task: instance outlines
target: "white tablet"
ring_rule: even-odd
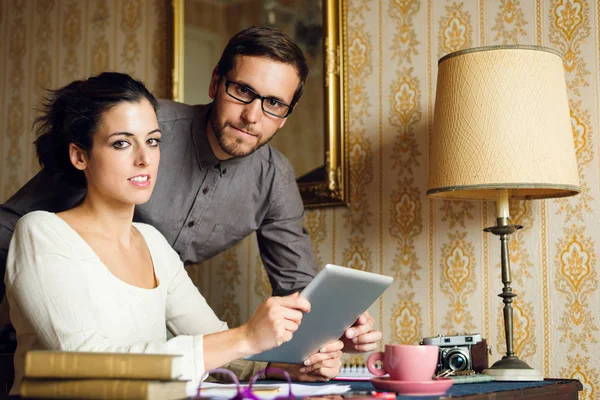
[[[292,340],[272,349],[246,358],[248,360],[300,364],[311,355],[315,353],[324,345],[340,338],[347,328],[351,326],[361,314],[367,310],[390,285],[393,281],[393,277],[327,264],[300,294],[311,302],[311,311],[303,316],[299,329],[294,334]]]

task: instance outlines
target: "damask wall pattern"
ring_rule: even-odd
[[[504,352],[501,309],[500,252],[497,238],[483,232],[483,228],[494,224],[494,203],[432,200],[425,197],[429,140],[432,124],[438,58],[453,51],[476,46],[519,43],[548,46],[563,52],[582,193],[573,198],[539,201],[511,201],[511,218],[526,227],[512,237],[510,252],[515,292],[515,346],[518,354],[549,377],[571,377],[580,379],[584,386],[583,399],[600,398],[600,345],[598,338],[600,329],[598,276],[600,240],[600,148],[598,131],[600,123],[600,31],[600,0],[345,0],[347,81],[349,117],[347,142],[350,156],[351,206],[307,211],[305,220],[319,264],[334,263],[395,276],[395,283],[370,310],[387,343],[415,343],[427,335],[481,332],[493,348],[492,362]],[[54,87],[108,68],[129,71],[144,80],[157,94],[165,96],[169,75],[164,50],[167,0],[88,1],[60,0],[0,0],[0,199],[5,199],[36,171],[29,127],[44,87]],[[250,237],[226,252],[202,264],[187,267],[190,274],[219,315],[233,325],[244,322],[271,289],[259,257],[255,237]],[[354,355],[346,361],[362,363],[366,356]]]
[[[76,79],[80,79],[108,70],[126,72],[145,82],[154,93],[161,97],[169,97],[170,67],[167,38],[171,31],[170,3],[163,0],[0,0],[0,201],[7,199],[38,170],[32,143],[34,139],[30,126],[36,115],[35,107],[41,105],[46,89],[60,87]]]

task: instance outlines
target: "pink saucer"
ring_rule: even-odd
[[[419,382],[407,381],[398,381],[390,380],[389,377],[383,377],[381,378],[372,378],[371,382],[376,389],[382,391],[392,391],[404,395],[422,395],[426,396],[431,395],[444,395],[453,383],[452,378],[439,378],[435,380],[431,380]]]

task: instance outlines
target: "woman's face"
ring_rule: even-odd
[[[117,203],[133,205],[145,203],[150,197],[155,184],[160,158],[159,144],[161,136],[155,111],[148,100],[144,99],[137,102],[122,102],[102,114],[98,128],[93,137],[92,151],[88,154],[79,150],[74,151],[71,144],[71,159],[75,167],[84,171],[87,182],[89,200],[103,200],[109,203]]]

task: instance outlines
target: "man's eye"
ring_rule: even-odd
[[[239,86],[238,89],[239,92],[243,94],[247,94],[251,92],[252,91],[248,88],[244,86]]]
[[[129,146],[129,143],[126,141],[120,140],[113,143],[113,147],[117,149],[123,149]]]
[[[285,106],[280,102],[274,99],[268,99],[268,104],[270,108],[277,108]]]

